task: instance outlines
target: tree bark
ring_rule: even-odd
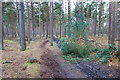
[[[89,3],[87,6],[87,22],[89,23]],[[89,25],[88,26],[88,35],[89,33]]]
[[[16,32],[17,30],[18,41],[20,44],[20,35],[19,30],[20,32],[20,27],[19,14],[19,10],[18,6],[19,6],[18,2],[16,2],[17,12],[16,10],[17,14],[17,27],[15,28],[17,28]]]
[[[23,52],[26,48],[25,35],[25,30],[24,17],[24,3],[22,2],[20,2],[20,43],[21,49]]]
[[[51,3],[51,0],[50,1],[50,42],[52,47],[53,45],[53,0],[52,1]]]
[[[104,36],[104,30],[105,32],[104,27],[104,15],[103,17],[103,22],[102,20],[103,24],[103,27],[102,25],[103,29],[102,32],[102,36]],[[104,14],[104,9],[103,11],[103,16]]]
[[[79,6],[79,2],[80,1],[76,0],[76,10],[75,8],[76,12],[76,14],[75,14],[76,16],[76,20],[80,19],[79,18],[79,9],[80,11]]]
[[[111,43],[114,43],[115,39],[115,29],[116,23],[115,19],[116,21],[115,16],[116,18],[115,13],[115,0],[113,2],[113,21],[112,28],[112,32],[111,36],[112,34]]]
[[[45,32],[44,21],[44,9],[43,11],[43,37],[45,37]]]
[[[0,0],[0,49],[3,50],[4,49],[3,42],[3,22],[2,9],[2,2]]]
[[[75,16],[77,21],[78,20],[78,16],[77,18],[78,14],[77,15],[78,11],[77,13],[78,9],[78,6],[77,8],[78,3],[77,0],[76,1],[75,12]]]
[[[40,27],[41,23],[41,18],[40,14],[41,16],[40,12],[41,8],[40,7],[40,0],[39,1],[39,37],[40,43],[42,41],[41,36],[41,25]]]
[[[60,40],[61,38],[61,0],[60,1]]]
[[[65,26],[67,22],[66,19],[66,0],[65,1]],[[65,29],[65,35],[64,35],[66,38],[66,26]]]
[[[96,32],[97,24],[97,3],[96,1],[96,5],[95,16],[95,22],[94,33],[94,38],[96,36]]]
[[[117,38],[117,0],[115,0],[115,38]]]
[[[71,2],[70,1],[72,0],[68,0],[68,24],[70,22],[71,14]],[[69,31],[70,35],[67,37],[70,37],[71,36],[70,27],[69,25]]]
[[[28,2],[26,3],[27,9],[27,32],[28,44],[30,44],[30,31],[29,18],[29,7]]]
[[[57,38],[58,36],[57,26],[57,22],[55,18],[55,34]]]
[[[46,34],[46,40],[48,37],[48,17],[49,19],[48,14],[48,1],[46,4],[46,21],[47,25]]]
[[[71,4],[70,0],[68,0],[68,22],[70,22],[71,12]],[[69,29],[70,31],[70,26]]]
[[[101,36],[101,21],[102,9],[102,2],[101,0],[100,6],[99,19],[99,27],[98,32],[98,36]]]
[[[83,23],[83,12],[82,1],[81,2],[81,11],[82,21]]]
[[[35,39],[34,36],[35,38],[34,33],[34,16],[32,15],[34,15],[33,2],[31,2],[31,13],[32,19],[31,24],[32,22],[32,41],[36,40]]]
[[[109,24],[108,37],[108,42],[110,45],[111,41],[111,9],[112,3],[111,5],[111,0],[110,0],[109,5]]]

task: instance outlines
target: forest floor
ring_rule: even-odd
[[[55,46],[51,47],[49,41],[50,40],[43,40],[41,43],[37,38],[36,40],[31,42],[31,44],[27,44],[27,49],[24,51],[20,51],[20,47],[18,42],[15,40],[13,39],[7,40],[4,41],[5,45],[5,50],[1,51],[2,61],[0,61],[1,64],[2,64],[2,78],[84,78],[89,77],[88,75],[92,74],[92,76],[95,75],[95,76],[97,75],[92,73],[94,73],[94,68],[92,72],[88,69],[91,69],[84,64],[88,64],[94,67],[97,65],[92,65],[90,64],[94,64],[92,63],[86,63],[82,62],[77,64],[65,64],[66,60],[65,60],[61,57],[63,56],[61,51],[60,50],[60,49]],[[110,75],[108,72],[108,76],[114,77],[113,76],[113,75],[117,75],[118,78],[119,74],[119,71],[118,70],[109,68],[110,69],[111,69]],[[38,63],[32,63],[34,64],[27,63],[29,58],[36,58],[38,61]],[[102,66],[105,70],[106,68],[107,70],[108,66],[98,65],[97,66],[99,66],[100,70],[102,70],[101,68]],[[12,63],[9,63],[3,64],[1,63],[5,61],[12,61]],[[1,66],[0,65],[0,70],[1,68]]]
[[[20,51],[20,47],[18,42],[14,41],[7,41],[6,39],[5,44],[7,46],[3,52],[2,50],[2,61],[11,61],[14,63],[7,63],[2,65],[2,78],[85,78],[84,74],[74,66],[70,64],[65,64],[65,60],[62,58],[61,51],[57,48],[55,47],[51,47],[49,41],[44,41],[40,43],[39,40],[37,40],[30,43],[32,44],[27,44],[27,50],[24,51]],[[36,58],[38,61],[38,63],[32,63],[34,64],[27,63],[27,62],[29,58]]]

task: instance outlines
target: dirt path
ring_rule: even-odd
[[[43,48],[44,53],[41,57],[40,59],[42,59],[39,61],[43,61],[40,63],[44,65],[45,68],[46,66],[48,70],[43,71],[46,73],[44,74],[43,72],[42,76],[43,78],[46,77],[47,74],[49,77],[56,78],[85,78],[84,74],[83,74],[77,69],[72,65],[68,64],[65,64],[65,60],[62,58],[61,51],[57,48],[54,49],[50,48],[49,43],[48,45],[49,41],[45,41],[40,47],[42,50]],[[48,74],[49,72],[50,74],[51,75]]]
[[[118,74],[117,74],[115,69],[107,67],[106,67],[103,65],[96,64],[91,62],[81,62],[77,64],[68,64],[64,63],[67,62],[61,57],[63,56],[62,53],[59,48],[53,46],[52,48],[50,45],[50,44],[49,40],[43,41],[44,42],[39,42],[39,40],[38,40],[31,42],[31,44],[27,44],[27,50],[25,51],[20,51],[20,48],[19,43],[18,43],[15,41],[11,41],[5,42],[5,45],[7,45],[4,51],[1,51],[2,55],[0,57],[2,56],[2,61],[0,62],[7,61],[13,61],[13,63],[3,64],[2,67],[0,66],[0,70],[2,68],[2,77],[5,78],[87,78],[85,77],[92,78],[99,78],[104,77],[104,76],[109,78],[110,77],[117,77],[120,75]],[[38,63],[31,64],[27,63],[27,62],[29,58],[36,58],[38,61]],[[102,69],[103,68],[105,69]]]
[[[8,45],[5,49],[6,50],[2,52],[3,58],[2,60],[5,61],[13,61],[13,63],[3,64],[2,67],[3,65],[2,73],[3,71],[2,77],[5,78],[85,78],[85,74],[84,74],[78,69],[74,66],[70,64],[66,64],[64,59],[62,57],[61,52],[58,48],[54,47],[51,47],[49,41],[43,41],[41,44],[40,42],[36,40],[29,45],[27,44],[28,47],[26,51],[23,52],[19,50],[20,47],[18,43],[14,42],[8,43],[5,44]],[[27,61],[30,58],[36,58],[38,61],[38,63],[32,64],[28,64]]]

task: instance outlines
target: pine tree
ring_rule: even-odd
[[[117,17],[117,0],[115,0],[115,38],[117,38],[117,20],[118,22]]]
[[[31,10],[32,22],[31,20],[32,26],[32,41],[36,40],[35,39],[34,36],[35,38],[34,31],[34,13],[33,2],[31,2]]]
[[[28,2],[26,3],[27,9],[27,32],[28,44],[30,44],[30,31],[29,18],[29,7]]]
[[[65,25],[66,25],[66,21],[67,23],[66,18],[66,0],[65,1],[65,11],[64,15],[65,21]],[[64,36],[66,37],[66,27],[65,28],[65,32]]]
[[[94,36],[96,36],[96,32],[97,24],[97,1],[96,3],[95,6],[96,4],[95,15],[95,23],[94,32]]]
[[[109,5],[109,24],[108,37],[108,42],[110,45],[111,41],[111,9],[112,3],[111,5],[111,0],[110,0]]]
[[[61,37],[61,0],[60,1],[60,39]]]
[[[52,1],[50,0],[50,41],[52,47],[53,45],[53,0]]]
[[[22,2],[20,2],[20,43],[21,49],[23,52],[26,48],[25,35],[25,30],[24,17],[24,3]]]
[[[68,22],[70,22],[71,14],[71,4],[70,0],[68,0]],[[69,32],[70,34],[68,36],[68,37],[72,36],[70,35],[71,34],[70,31],[70,25],[69,27]]]
[[[18,42],[20,42],[20,40],[19,37],[20,39],[19,33],[20,29],[19,31],[20,26],[19,17],[19,13],[18,6],[19,6],[18,2],[16,2],[16,6],[17,10],[16,8],[17,16],[17,27],[16,25],[17,30]]]
[[[41,25],[40,27],[41,23],[41,18],[40,14],[41,16],[40,12],[41,8],[40,7],[40,0],[39,3],[39,37],[40,43],[42,41],[41,36]]]
[[[113,19],[112,30],[112,34],[111,43],[114,43],[115,39],[115,32],[116,23],[115,19],[116,21],[115,17],[116,19],[115,12],[115,0],[113,2]]]
[[[102,36],[104,36],[104,18],[105,20],[104,13],[104,5],[103,3],[102,15],[103,13],[102,24],[103,24],[102,27]]]
[[[89,23],[89,4],[87,4],[87,22]],[[88,26],[88,35],[89,33],[89,25]]]
[[[0,0],[0,49],[3,50],[4,49],[3,44],[3,22],[2,9],[2,2]]]
[[[48,14],[48,2],[46,2],[46,22],[47,26],[46,31],[46,40],[48,37],[48,17],[49,19]]]
[[[99,18],[99,27],[98,32],[98,36],[101,36],[101,22],[102,10],[102,1],[101,0],[100,5]]]

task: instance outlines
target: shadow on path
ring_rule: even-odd
[[[53,56],[53,52],[49,49],[45,47],[46,45],[47,43],[48,45],[49,40],[45,41],[40,45],[41,50],[42,48],[43,50],[43,55],[40,57],[41,61],[40,59],[41,62],[39,63],[44,65],[44,67],[47,67],[47,70],[44,70],[40,75],[41,77],[46,78],[46,77],[53,78],[66,78],[66,74],[64,70],[62,70],[61,65],[53,58],[56,56]]]

